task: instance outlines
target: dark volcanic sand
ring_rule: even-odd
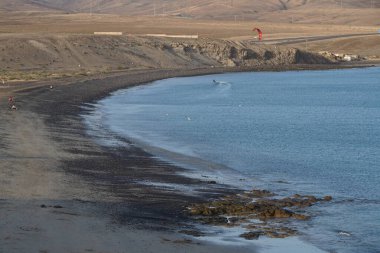
[[[223,185],[211,184],[205,181],[183,177],[175,173],[185,170],[154,157],[126,140],[121,140],[127,145],[116,148],[108,148],[101,146],[87,134],[80,115],[86,112],[84,104],[94,102],[108,95],[115,90],[170,77],[219,73],[227,71],[246,71],[254,69],[223,69],[212,68],[188,70],[138,70],[111,74],[79,80],[62,80],[51,82],[44,82],[17,84],[7,91],[16,97],[18,111],[1,110],[0,137],[0,181],[0,252],[26,252],[50,249],[54,252],[81,252],[89,247],[95,251],[104,252],[104,248],[111,247],[111,252],[117,252],[115,239],[126,234],[132,236],[129,230],[118,232],[122,224],[154,231],[160,231],[158,235],[135,235],[133,247],[130,252],[134,252],[143,245],[154,252],[162,250],[176,251],[177,246],[169,247],[165,244],[169,240],[159,237],[166,231],[178,231],[189,227],[189,219],[183,210],[192,203],[201,202],[240,190]],[[150,186],[141,182],[171,183],[188,186],[197,194]],[[322,69],[333,68],[338,66],[309,66],[270,67],[256,70]],[[6,108],[6,98],[5,88],[0,96],[2,108]],[[221,252],[229,252],[228,246],[218,247],[214,245],[211,249]],[[203,247],[191,248],[192,252],[209,252],[210,248]],[[123,239],[117,239],[120,245],[131,245],[130,241]],[[145,239],[152,240],[151,244],[146,244]],[[247,252],[252,252],[252,248],[246,248]],[[156,248],[158,242],[162,248]],[[189,241],[178,241],[185,244]],[[48,88],[52,83],[53,89]]]
[[[54,84],[54,89],[49,89],[50,83],[35,84],[29,88],[22,89],[15,94],[20,111],[30,111],[41,117],[47,126],[49,135],[64,151],[70,154],[73,158],[60,160],[60,165],[66,173],[70,173],[79,176],[104,195],[117,200],[107,205],[107,211],[118,223],[142,223],[154,220],[164,224],[165,228],[170,224],[174,224],[186,220],[184,213],[185,208],[191,203],[203,201],[237,191],[222,185],[209,184],[207,180],[203,181],[184,177],[175,173],[185,170],[156,158],[125,140],[121,140],[129,146],[114,148],[102,147],[89,137],[79,115],[86,112],[82,104],[87,103],[92,103],[108,95],[115,90],[146,83],[156,80],[177,76],[198,75],[217,73],[228,71],[243,71],[251,69],[223,69],[211,68],[209,69],[177,70],[144,70],[113,74],[102,78],[59,84]],[[199,189],[197,196],[192,196],[185,193],[139,184],[142,181],[179,184]],[[338,66],[320,65],[297,65],[293,66],[260,68],[255,70],[270,70],[279,71],[289,69],[313,69],[334,68]]]
[[[161,161],[125,140],[122,140],[129,146],[114,148],[101,147],[89,137],[79,115],[87,111],[81,105],[95,101],[118,89],[123,88],[173,76],[202,74],[222,72],[222,68],[208,70],[192,70],[188,71],[164,70],[139,71],[123,74],[118,74],[102,79],[91,80],[62,85],[54,85],[53,89],[49,89],[49,84],[21,90],[15,94],[20,111],[31,111],[41,116],[47,126],[50,137],[65,151],[70,154],[73,158],[61,160],[60,164],[65,172],[79,176],[107,198],[116,200],[106,204],[104,212],[111,217],[114,222],[122,224],[147,224],[150,228],[153,224],[161,229],[177,229],[177,225],[187,219],[184,213],[185,208],[191,203],[205,200],[211,197],[215,197],[237,190],[219,185],[212,185],[205,181],[183,177],[175,174],[185,169]],[[141,181],[149,182],[172,183],[199,188],[199,195],[192,196],[185,193],[141,184]]]

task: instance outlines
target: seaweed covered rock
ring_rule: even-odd
[[[254,219],[263,221],[280,220],[287,219],[306,220],[311,217],[305,213],[305,208],[309,207],[319,202],[332,201],[332,196],[326,196],[322,198],[318,198],[314,196],[304,196],[297,194],[290,197],[280,198],[275,198],[272,192],[264,190],[252,190],[240,194],[232,195],[207,203],[195,204],[188,208],[190,214],[194,216],[198,219],[207,224],[229,226],[235,226],[243,224],[248,221]],[[261,225],[250,226],[249,228],[255,228],[255,231],[246,232],[240,236],[247,239],[257,239],[261,234],[270,237],[281,238],[293,235],[297,232],[274,222],[272,227],[265,223]]]

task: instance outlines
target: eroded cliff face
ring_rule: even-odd
[[[199,39],[175,39],[146,37],[124,36],[117,37],[113,36],[71,35],[48,35],[44,36],[32,35],[22,36],[0,36],[0,69],[2,73],[14,71],[56,71],[61,72],[84,71],[104,71],[130,69],[159,68],[185,68],[208,67],[233,67],[237,66],[244,67],[277,66],[301,63],[306,64],[322,64],[329,63],[328,59],[320,55],[291,48],[251,43],[251,44],[225,40]]]
[[[190,42],[186,41],[182,41],[169,43],[165,41],[161,41],[161,49],[163,50],[172,51],[180,57],[185,56],[196,59],[197,58],[205,57],[209,60],[217,62],[218,65],[230,67],[239,66],[243,66],[247,67],[251,66],[272,65],[285,65],[301,63],[304,64],[322,64],[331,63],[328,59],[317,54],[302,51],[297,49],[291,48],[272,46],[267,46],[263,44],[244,44],[232,41],[216,40],[195,40]]]

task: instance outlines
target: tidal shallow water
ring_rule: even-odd
[[[341,70],[236,73],[168,79],[154,82],[150,84],[116,92],[111,96],[100,101],[93,112],[85,117],[90,128],[97,125],[118,135],[133,139],[165,159],[191,162],[191,167],[200,169],[212,169],[210,174],[218,174],[217,180],[228,180],[229,175],[238,174],[237,178],[247,179],[245,186],[264,188],[285,195],[296,193],[318,195],[332,195],[335,201],[310,208],[314,218],[300,225],[303,239],[328,252],[372,253],[380,252],[380,155],[380,68]],[[232,173],[222,173],[227,167]]]

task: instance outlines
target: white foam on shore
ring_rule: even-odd
[[[215,181],[217,184],[247,190],[253,189],[253,185],[259,185],[251,177],[247,177],[241,173],[224,165],[210,162],[195,156],[183,146],[181,152],[176,152],[164,147],[158,147],[143,141],[142,137],[133,136],[129,136],[128,139],[147,152],[156,156],[160,160],[167,162],[186,169],[185,171],[177,172],[177,174],[188,178],[197,179],[203,181]],[[127,147],[130,145],[124,140],[116,137],[119,136],[112,132],[108,127],[104,125],[105,120],[105,116],[102,110],[99,109],[103,106],[100,102],[94,104],[90,103],[83,105],[83,109],[90,111],[81,117],[87,127],[86,130],[89,135],[94,137],[95,140],[99,145],[113,148],[118,147]],[[196,194],[197,189],[188,186],[156,182],[138,182],[140,183],[157,187],[180,190],[184,193]]]
[[[167,191],[180,192],[186,195],[191,196],[199,195],[196,190],[194,186],[190,185],[177,184],[171,183],[167,183],[148,181],[138,181],[139,184],[150,186],[157,188],[166,190]]]
[[[104,123],[104,115],[100,109],[101,105],[97,103],[87,103],[82,105],[82,108],[91,112],[81,116],[84,123],[87,127],[86,126],[86,131],[90,136],[94,137],[94,139],[99,145],[109,147],[118,147],[122,146],[125,147],[129,145],[126,142],[119,139],[107,129],[105,128]]]

